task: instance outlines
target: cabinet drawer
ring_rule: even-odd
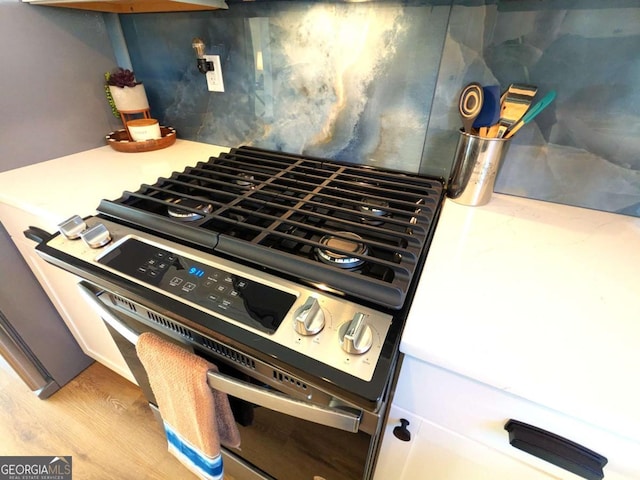
[[[479,443],[412,414],[401,408],[392,406],[384,434],[382,446],[373,480],[412,480],[416,479],[447,480],[471,479],[476,480],[547,480],[558,478]],[[411,438],[408,442],[400,440],[393,435],[393,429],[401,424],[400,419],[409,420],[408,430],[411,434]]]
[[[511,394],[409,357],[405,357],[395,395],[393,404],[465,437],[471,439],[557,477],[567,479],[578,479],[582,478],[554,465],[513,447],[509,443],[508,432],[503,428],[509,419],[517,420],[555,434],[577,443],[607,458],[609,463],[604,467],[605,479],[628,480],[640,478],[639,444],[595,427],[585,422]]]

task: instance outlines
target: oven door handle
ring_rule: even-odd
[[[335,408],[321,406],[296,399],[281,393],[252,385],[215,371],[209,370],[207,376],[209,386],[218,391],[283,414],[353,433],[358,431],[361,419],[361,415]]]
[[[353,433],[358,431],[362,415],[335,408],[326,407],[298,400],[282,393],[251,385],[228,376],[210,370],[207,374],[208,385],[216,390],[257,405],[294,417]],[[82,283],[78,283],[79,291],[88,303],[106,323],[131,343],[136,345],[139,334],[116,318],[103,303],[97,299],[101,292],[95,293]]]

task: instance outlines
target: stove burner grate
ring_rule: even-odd
[[[101,214],[137,225],[164,237],[242,260],[314,284],[325,284],[335,290],[393,308],[400,308],[431,239],[444,194],[443,180],[413,174],[249,147],[240,147],[157,180],[154,185],[142,185],[137,192],[125,192],[121,198],[113,201],[103,200],[98,209]]]

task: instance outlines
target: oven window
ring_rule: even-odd
[[[256,406],[252,425],[239,427],[242,441],[241,450],[229,449],[245,460],[279,480],[311,480],[316,476],[332,480],[347,480],[362,479],[371,437],[361,432],[356,434],[345,432],[291,417]]]
[[[239,449],[228,449],[257,468],[279,480],[311,480],[316,476],[330,480],[351,480],[363,478],[367,458],[371,441],[371,436],[363,432],[351,433],[293,417],[258,406],[251,405],[244,401],[230,396],[230,403],[241,434],[241,445]],[[206,352],[198,350],[199,354],[218,366],[219,372],[265,388],[271,388],[228,365],[208,356]]]

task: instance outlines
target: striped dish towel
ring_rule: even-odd
[[[164,340],[150,331],[139,336],[136,346],[137,354],[146,371],[164,423],[169,452],[178,458],[185,466],[202,479],[211,480],[223,480],[223,467],[220,449],[221,444],[230,447],[238,447],[240,443],[240,435],[230,408],[227,395],[211,389],[207,383],[207,370],[218,371],[216,366],[176,345]]]

